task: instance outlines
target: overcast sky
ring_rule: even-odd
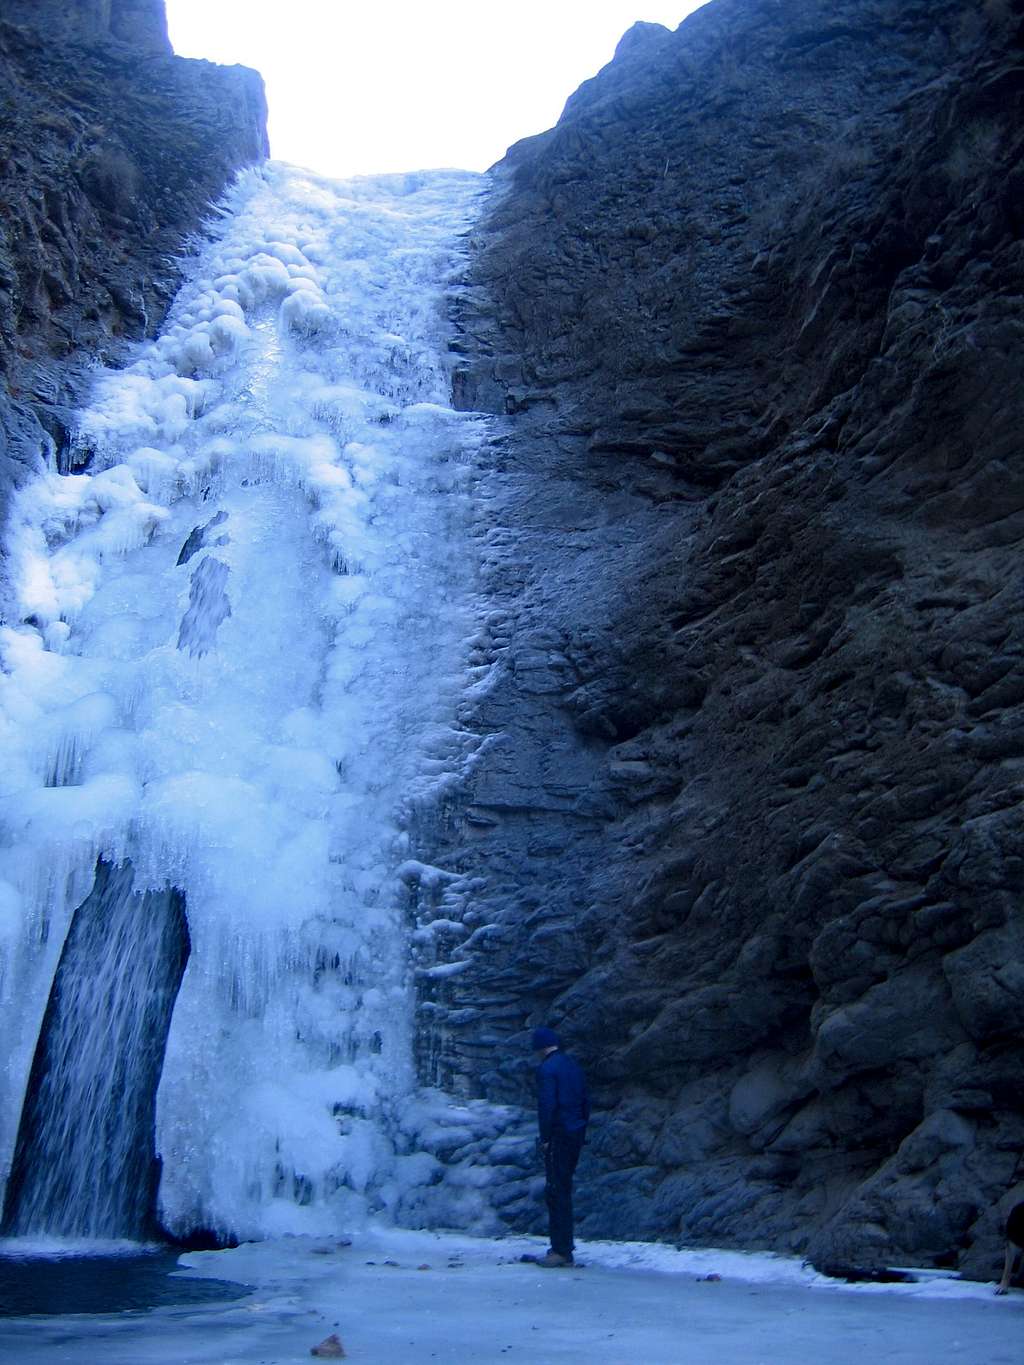
[[[638,18],[674,27],[705,0],[478,0],[167,0],[171,39],[178,54],[257,67],[267,83],[272,156],[334,176],[443,167],[483,169],[501,157],[512,142],[553,125],[571,91],[608,61],[620,36]]]

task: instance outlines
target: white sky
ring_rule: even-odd
[[[333,176],[447,167],[484,169],[502,156],[510,143],[554,125],[571,92],[609,60],[620,36],[638,18],[673,27],[706,0],[488,0],[167,0],[170,34],[176,53],[229,64],[239,63],[260,69],[267,84],[272,156]]]

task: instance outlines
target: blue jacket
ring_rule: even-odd
[[[583,1071],[575,1060],[558,1049],[548,1055],[536,1069],[539,1129],[541,1141],[547,1143],[555,1132],[575,1133],[585,1129],[590,1115],[588,1091]]]

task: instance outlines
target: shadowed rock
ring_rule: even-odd
[[[195,527],[189,535],[183,545],[176,562],[177,566],[185,564],[201,549],[209,545],[226,545],[230,538],[226,532],[212,538],[210,533],[227,521],[227,513],[221,509],[205,524]]]
[[[224,620],[231,616],[231,606],[225,590],[230,572],[228,565],[208,555],[193,570],[190,582],[189,605],[180,623],[177,648],[188,651],[190,656],[201,657],[215,647],[217,631]]]
[[[502,1100],[526,1099],[525,1030],[541,1020],[559,1026],[596,1080],[598,1118],[581,1172],[580,1205],[588,1232],[809,1251],[817,1262],[873,1267],[918,1261],[995,1274],[999,1253],[994,1209],[1024,1144],[1021,903],[1024,777],[1020,546],[1024,528],[1021,144],[1024,86],[1020,4],[715,0],[671,32],[645,24],[629,32],[613,62],[572,97],[556,129],[511,148],[455,308],[458,400],[506,415],[488,459],[494,493],[479,515],[484,583],[493,609],[478,662],[491,670],[463,709],[464,724],[490,738],[462,794],[424,834],[428,857],[464,878],[417,912],[463,922],[450,947],[460,971],[424,978],[425,1067],[440,1082]]]

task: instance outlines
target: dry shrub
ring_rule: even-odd
[[[1013,12],[1013,0],[982,0],[982,9],[987,19],[994,24],[1000,25],[1007,21]]]
[[[59,113],[51,111],[44,111],[35,116],[34,123],[37,128],[55,133],[66,139],[72,139],[76,134],[76,127],[69,119]]]
[[[137,197],[140,183],[140,173],[134,161],[122,148],[115,146],[101,146],[92,152],[82,169],[81,181],[91,201],[99,206],[118,213],[124,213],[131,209]]]

